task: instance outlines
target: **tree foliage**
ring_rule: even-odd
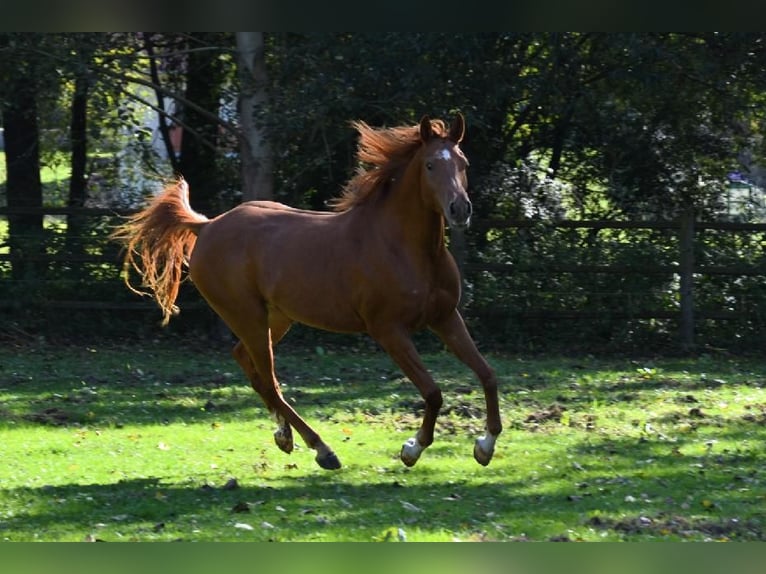
[[[358,117],[376,125],[416,121],[424,112],[439,117],[458,109],[468,116],[469,130],[465,145],[472,162],[471,179],[479,185],[500,162],[517,166],[526,161],[573,185],[580,206],[596,193],[610,201],[603,211],[628,216],[673,216],[679,207],[691,203],[703,209],[722,191],[720,185],[727,170],[737,168],[737,150],[760,141],[763,119],[760,105],[766,55],[761,34],[604,34],[600,33],[486,34],[370,34],[273,35],[271,57],[274,102],[264,113],[264,120],[272,126],[278,157],[280,193],[284,199],[320,208],[349,174],[354,141],[347,122]],[[497,195],[491,192],[486,210],[497,204]]]

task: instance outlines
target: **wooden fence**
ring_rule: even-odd
[[[678,342],[683,349],[691,349],[695,342],[695,324],[699,319],[734,320],[742,318],[746,311],[717,310],[698,310],[695,301],[695,276],[714,275],[737,277],[750,276],[766,276],[766,265],[753,266],[740,264],[727,266],[699,265],[695,260],[695,245],[697,233],[706,230],[713,230],[735,233],[766,233],[766,223],[712,222],[696,222],[694,212],[689,212],[676,220],[648,221],[584,220],[566,220],[549,222],[544,225],[551,229],[580,229],[597,230],[608,229],[631,230],[668,230],[677,234],[676,249],[678,263],[670,265],[629,265],[557,264],[527,267],[504,263],[471,263],[465,235],[453,232],[453,251],[465,278],[486,271],[502,274],[507,273],[526,273],[543,271],[547,273],[678,275],[678,309],[673,311],[645,309],[641,310],[603,309],[596,311],[564,310],[524,310],[518,314],[531,319],[577,319],[586,320],[604,316],[625,319],[673,319],[678,321],[679,327]],[[476,230],[484,232],[491,229],[522,229],[540,226],[541,222],[530,220],[488,220],[475,223]],[[761,316],[766,314],[766,308],[760,311]]]
[[[640,311],[614,309],[602,309],[594,311],[525,309],[517,312],[527,318],[542,319],[591,319],[595,316],[607,315],[612,317],[670,319],[678,320],[680,346],[691,349],[695,339],[695,323],[701,319],[736,319],[739,313],[729,310],[698,310],[695,305],[695,278],[704,275],[753,276],[766,276],[766,267],[744,265],[722,266],[698,265],[695,260],[695,236],[701,230],[716,230],[735,233],[766,232],[766,223],[696,222],[692,212],[674,221],[577,221],[571,220],[548,222],[543,225],[552,230],[565,229],[669,230],[677,235],[677,263],[670,265],[637,265],[545,264],[532,268],[505,263],[473,262],[467,240],[463,232],[451,231],[451,248],[465,277],[470,279],[483,272],[497,274],[529,272],[627,275],[636,273],[678,275],[678,308],[672,311],[644,309]],[[118,310],[151,308],[152,304],[145,299],[119,302],[92,298],[87,291],[82,291],[77,299],[39,301],[40,305],[68,309]],[[0,219],[15,214],[33,214],[62,218],[75,215],[81,218],[113,218],[131,213],[125,210],[95,209],[48,208],[34,210],[15,210],[0,207]],[[88,263],[114,266],[115,270],[121,268],[121,262],[115,251],[108,255],[82,253],[75,255],[63,253],[42,253],[32,256],[42,261],[75,265]],[[484,220],[473,223],[470,233],[485,233],[490,230],[524,229],[541,226],[541,221],[519,220]],[[0,266],[5,262],[13,263],[19,259],[4,246],[8,238],[0,236]],[[0,309],[11,307],[14,301],[4,300],[0,290]],[[468,308],[466,314],[481,313],[479,309]]]

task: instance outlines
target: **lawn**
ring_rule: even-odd
[[[296,451],[286,456],[272,443],[274,425],[224,347],[173,348],[169,343],[94,347],[27,346],[0,349],[0,537],[14,541],[174,541],[341,541],[764,540],[766,405],[766,361],[716,356],[683,359],[534,358],[496,354],[489,357],[501,380],[501,407],[505,425],[491,465],[481,468],[471,456],[473,441],[483,428],[483,395],[468,371],[449,355],[433,351],[424,358],[443,388],[445,400],[435,442],[411,470],[398,461],[399,449],[418,427],[423,401],[386,356],[365,345],[346,348],[291,348],[288,340],[278,354],[278,368],[286,397],[336,452],[344,467],[337,471],[321,470],[296,435]]]
[[[71,167],[69,161],[69,156],[63,152],[57,152],[45,158],[40,170],[40,177],[43,187],[46,200],[48,202],[55,199],[61,199],[67,192],[66,188],[71,174]],[[7,175],[6,166],[6,155],[4,151],[0,150],[0,196],[4,196]]]
[[[41,167],[40,173],[44,196],[44,202],[47,205],[55,204],[66,205],[65,197],[68,192],[67,187],[71,171],[66,154],[60,152],[53,155],[48,163]],[[4,206],[8,203],[5,196],[6,176],[6,154],[0,150],[0,206]],[[9,249],[6,243],[8,235],[8,221],[3,215],[0,219],[0,254],[7,254]],[[50,225],[53,220],[46,217],[46,225]]]

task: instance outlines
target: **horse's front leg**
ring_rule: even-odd
[[[495,442],[502,429],[499,407],[497,381],[494,371],[480,353],[471,337],[459,312],[456,310],[443,321],[430,325],[431,329],[456,356],[460,360],[474,371],[482,384],[485,396],[486,408],[486,433],[477,438],[474,447],[474,458],[481,464],[486,466],[490,462],[494,452]]]
[[[409,336],[398,330],[386,330],[376,332],[372,335],[397,364],[418,389],[425,402],[425,412],[421,426],[414,438],[409,439],[403,444],[400,454],[400,458],[405,465],[412,466],[416,463],[424,449],[432,444],[434,436],[434,428],[442,403],[442,393],[425,367]]]

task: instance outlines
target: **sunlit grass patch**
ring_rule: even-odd
[[[337,472],[322,471],[298,436],[294,453],[285,456],[273,443],[274,424],[225,350],[176,349],[151,345],[125,348],[32,348],[0,351],[0,425],[3,435],[3,464],[0,468],[0,527],[7,540],[314,540],[405,541],[428,540],[763,540],[764,466],[763,442],[766,437],[766,365],[757,360],[708,358],[650,361],[490,356],[501,380],[501,408],[505,427],[492,462],[486,469],[472,459],[473,440],[483,431],[484,401],[480,385],[453,357],[439,352],[424,357],[444,391],[444,405],[433,444],[413,469],[404,467],[397,456],[402,443],[416,432],[422,413],[422,399],[384,354],[357,349],[340,352],[280,349],[276,358],[285,396],[334,449],[344,466]]]

